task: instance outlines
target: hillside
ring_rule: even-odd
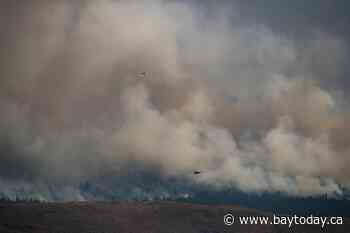
[[[236,216],[258,216],[266,214],[255,210],[242,208],[232,205],[228,206],[200,205],[169,202],[117,202],[113,203],[103,202],[91,203],[83,202],[73,203],[4,203],[0,204],[0,232],[5,233],[125,233],[136,233],[140,232],[145,233],[194,233],[222,233],[226,232],[245,233],[272,233],[295,232],[311,233],[321,232],[321,226],[302,226],[294,227],[290,229],[286,226],[278,225],[244,225],[235,224],[229,227],[224,225],[223,216],[228,212]],[[348,232],[349,227],[347,218],[344,225],[334,226],[327,226],[322,232],[342,233]]]

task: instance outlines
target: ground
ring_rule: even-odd
[[[200,205],[170,202],[76,202],[72,203],[4,203],[0,204],[0,233],[198,233],[281,233],[287,233],[291,232],[300,233],[314,233],[318,232],[347,233],[350,231],[350,224],[347,218],[342,226],[327,226],[324,230],[319,226],[301,226],[290,228],[280,225],[244,225],[235,224],[229,227],[224,225],[223,216],[228,213],[237,216],[252,216],[269,215],[269,213],[265,213],[255,210],[243,208],[231,205]]]

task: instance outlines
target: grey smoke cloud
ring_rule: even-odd
[[[275,30],[268,24],[248,24],[245,18],[235,18],[243,4],[238,2],[232,9],[211,5],[208,16],[199,4],[168,1],[106,1],[33,1],[4,3],[1,25],[4,29],[0,47],[2,63],[0,85],[0,188],[5,195],[23,194],[52,200],[68,200],[94,198],[80,193],[79,187],[83,182],[94,181],[106,192],[119,189],[103,178],[123,177],[123,181],[117,185],[128,187],[127,180],[134,180],[133,167],[135,163],[164,180],[175,178],[194,185],[226,189],[237,188],[247,192],[281,192],[298,196],[327,194],[340,196],[349,186],[348,157],[349,147],[347,97],[340,76],[345,72],[343,62],[347,57],[347,41],[342,35],[320,28],[307,39],[291,37]],[[136,196],[150,188],[158,195],[169,196],[165,186],[151,183],[134,184],[131,189]],[[330,80],[337,85],[324,86],[324,80]],[[200,176],[193,176],[194,169],[204,171]],[[139,72],[146,72],[146,78],[137,78]]]

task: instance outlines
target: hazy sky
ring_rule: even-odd
[[[348,2],[344,0],[292,1],[242,1],[113,1],[109,0],[93,1],[19,1],[9,0],[0,2],[0,190],[3,195],[16,195],[54,200],[73,200],[132,196],[147,197],[187,195],[195,186],[210,190],[237,189],[247,192],[280,192],[295,196],[302,196],[326,194],[341,195],[350,188],[349,171],[350,160],[349,109],[349,30]],[[202,170],[200,175],[193,175],[194,170]]]

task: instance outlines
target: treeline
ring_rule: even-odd
[[[5,197],[0,197],[0,203],[40,203],[43,202],[39,200],[34,198],[27,198],[17,197],[17,196],[13,198]]]

